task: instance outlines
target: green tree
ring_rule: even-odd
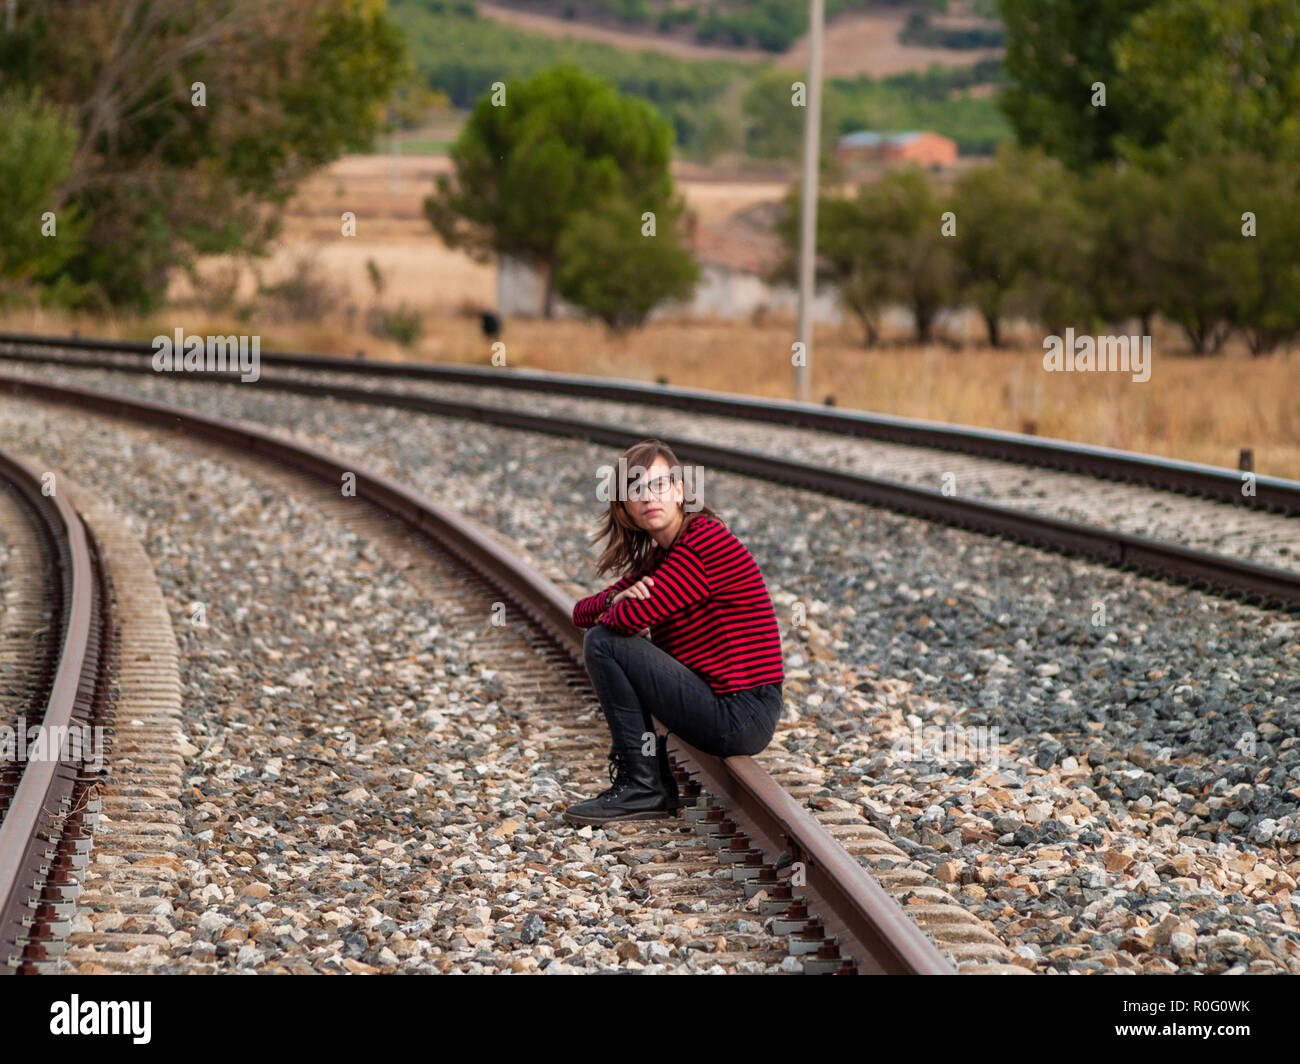
[[[896,289],[886,265],[885,235],[882,229],[865,224],[861,202],[823,192],[818,201],[815,274],[816,281],[829,283],[836,289],[841,306],[858,321],[863,331],[863,346],[870,348],[879,342],[880,316]],[[784,209],[775,226],[784,248],[784,255],[765,278],[770,283],[797,284],[800,213],[800,193],[795,186],[785,195]]]
[[[1230,205],[1241,225],[1236,240],[1243,267],[1234,271],[1232,287],[1233,303],[1232,320],[1243,333],[1253,355],[1264,355],[1300,337],[1300,188],[1293,165],[1236,156],[1237,167],[1248,172],[1234,186],[1235,202]],[[1244,213],[1250,212],[1254,235],[1247,237]]]
[[[1120,73],[1114,46],[1140,13],[1153,5],[1157,0],[1097,0],[1084,4],[1044,0],[1001,0],[1001,12],[1006,34],[1005,70],[1010,83],[998,100],[1023,146],[1037,145],[1075,170],[1116,157],[1115,138],[1122,133],[1135,143],[1147,145],[1159,136],[1159,126],[1142,105],[1139,90]],[[1093,106],[1094,84],[1100,81],[1106,88],[1106,106]]]
[[[1061,335],[1067,326],[1086,327],[1097,315],[1090,266],[1095,247],[1095,218],[1089,214],[1082,200],[1079,176],[1063,168],[1055,160],[1039,159],[1027,172],[1029,200],[1025,208],[1032,237],[1026,253],[1028,265],[1014,288],[1010,306],[1027,318],[1041,323],[1049,334]]]
[[[419,129],[434,112],[449,110],[451,101],[445,92],[432,90],[418,80],[413,79],[402,86],[389,102],[387,113],[388,121],[403,130]]]
[[[490,94],[480,100],[450,153],[456,181],[443,174],[436,181],[436,193],[425,200],[424,213],[448,246],[461,248],[485,263],[493,252],[519,257],[545,272],[544,315],[552,316],[560,239],[578,214],[620,197],[640,209],[672,215],[671,127],[649,103],[620,95],[614,85],[567,64],[540,73],[526,81],[505,83],[503,101],[499,106]]]
[[[804,93],[805,106],[795,106],[794,82],[807,82],[806,74],[789,70],[777,69],[764,72],[757,77],[742,100],[747,154],[760,158],[801,159],[807,110],[805,88]],[[828,88],[822,95],[821,152],[825,155],[832,151],[841,119],[842,108],[837,94]]]
[[[1041,150],[1002,145],[993,164],[969,171],[956,186],[956,255],[959,288],[984,318],[991,346],[1001,344],[1001,322],[1009,312],[1019,312],[1043,320],[1053,329],[1088,315],[1087,264],[1091,247],[1087,222],[1073,179],[1058,160],[1047,158]]]
[[[734,148],[739,138],[737,124],[713,102],[703,102],[696,104],[681,102],[670,113],[676,138],[682,157],[695,162],[708,163],[721,152]]]
[[[655,235],[647,235],[640,207],[619,198],[575,214],[557,244],[556,289],[561,296],[603,321],[614,333],[641,326],[651,311],[665,299],[689,299],[700,274],[693,256],[678,243],[672,223],[680,216],[680,209],[655,218]]]
[[[1242,332],[1253,355],[1267,354],[1300,333],[1300,196],[1294,167],[1288,163],[1270,162],[1253,154],[1204,156],[1163,181],[1163,208],[1158,212],[1153,241],[1155,272],[1160,288],[1160,312],[1183,328],[1196,353],[1217,352],[1234,329]]]
[[[1163,294],[1155,252],[1157,236],[1167,209],[1166,192],[1161,178],[1133,166],[1121,170],[1106,166],[1097,166],[1088,175],[1080,192],[1085,211],[1090,219],[1094,239],[1089,281],[1096,311],[1103,320],[1112,324],[1132,316],[1140,318],[1142,335],[1150,335],[1152,318],[1159,306]]]
[[[0,179],[0,280],[0,292],[12,291],[56,278],[68,260],[78,253],[85,225],[74,205],[64,209],[61,188],[68,177],[77,140],[77,130],[63,119],[56,108],[37,99],[11,94],[0,98]],[[45,213],[50,212],[52,230],[46,225]]]
[[[1137,108],[1138,136],[1126,128],[1116,140],[1120,152],[1134,162],[1170,171],[1201,155],[1248,151],[1270,160],[1300,161],[1300,0],[1163,0],[1134,19],[1114,50],[1119,70]],[[1153,128],[1160,133],[1155,142],[1145,133]]]
[[[877,267],[884,270],[889,280],[887,287],[890,298],[908,307],[914,316],[918,342],[929,342],[934,321],[940,309],[955,296],[956,265],[952,239],[944,236],[941,225],[943,209],[931,185],[919,167],[913,166],[906,169],[888,172],[877,182],[863,189],[859,198],[859,232],[870,231],[878,232],[881,258]]]
[[[1252,252],[1241,232],[1241,212],[1250,209],[1246,201],[1258,198],[1247,192],[1248,175],[1240,162],[1228,157],[1200,158],[1164,181],[1164,207],[1157,216],[1152,243],[1157,277],[1161,288],[1160,312],[1183,329],[1196,353],[1217,352],[1237,321],[1242,288],[1258,278],[1241,278]]]
[[[169,271],[203,252],[259,252],[276,230],[280,210],[302,178],[343,151],[366,148],[382,125],[382,105],[405,71],[403,43],[380,0],[220,0],[196,5],[185,0],[29,0],[16,6],[14,32],[0,35],[0,89],[34,90],[69,114],[79,136],[61,194],[86,217],[86,238],[65,269],[71,280],[94,285],[108,302],[147,310],[163,301]]]

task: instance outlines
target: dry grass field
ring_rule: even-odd
[[[1300,480],[1300,351],[1252,360],[1238,347],[1216,358],[1192,358],[1176,329],[1156,327],[1151,380],[1136,384],[1126,374],[1049,374],[1042,369],[1041,335],[1011,328],[1009,350],[989,350],[972,331],[963,350],[937,345],[922,348],[886,333],[890,346],[865,351],[855,329],[819,328],[814,349],[813,398],[833,395],[838,406],[1019,431],[1235,467],[1240,447],[1253,447],[1257,471]],[[288,213],[282,243],[259,268],[267,282],[285,276],[299,260],[312,263],[331,294],[324,312],[296,321],[256,301],[253,272],[244,265],[235,294],[253,308],[247,325],[212,298],[212,285],[195,294],[179,279],[172,288],[175,306],[148,319],[75,319],[42,311],[12,312],[0,321],[5,329],[146,338],[182,325],[190,333],[257,331],[264,347],[350,354],[363,349],[369,357],[488,364],[489,348],[471,311],[496,305],[496,270],[443,247],[422,216],[419,205],[446,159],[403,156],[395,172],[389,157],[347,157],[305,185]],[[659,322],[622,338],[611,338],[599,324],[567,320],[509,320],[503,331],[509,365],[576,373],[619,376],[775,397],[791,396],[793,322],[774,317],[759,325],[747,321]],[[391,306],[403,301],[423,315],[423,337],[410,349],[369,334],[362,323],[375,298],[367,277],[366,260],[373,259],[385,278],[383,302]],[[782,195],[782,184],[686,180],[679,183],[687,202],[709,218]],[[339,216],[345,209],[357,212],[357,236],[342,237]],[[219,277],[235,263],[203,262],[204,275]]]

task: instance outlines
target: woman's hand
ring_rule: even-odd
[[[609,607],[625,599],[631,598],[646,599],[650,598],[650,592],[654,582],[652,577],[646,576],[613,596],[609,602]]]

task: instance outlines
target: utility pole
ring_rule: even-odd
[[[808,90],[805,126],[801,205],[797,341],[803,343],[803,364],[795,366],[795,398],[801,401],[809,401],[813,346],[813,326],[814,271],[816,251],[816,215],[819,183],[818,179],[821,115],[822,61],[824,26],[824,0],[811,0]]]
[[[390,180],[390,196],[395,198],[398,194],[401,165],[401,146],[398,136],[398,132],[395,127],[391,135]]]

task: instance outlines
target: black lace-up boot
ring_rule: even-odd
[[[665,793],[668,799],[668,808],[670,812],[674,812],[681,807],[678,785],[672,770],[667,750],[667,740],[672,731],[660,735],[656,734],[656,756]],[[615,746],[611,744],[608,755],[609,760],[613,761],[617,752]]]
[[[580,825],[598,825],[610,822],[663,818],[673,815],[670,804],[671,792],[667,789],[661,772],[659,755],[646,756],[637,748],[611,752],[610,777],[612,785],[597,797],[569,807],[563,815],[567,822]]]

